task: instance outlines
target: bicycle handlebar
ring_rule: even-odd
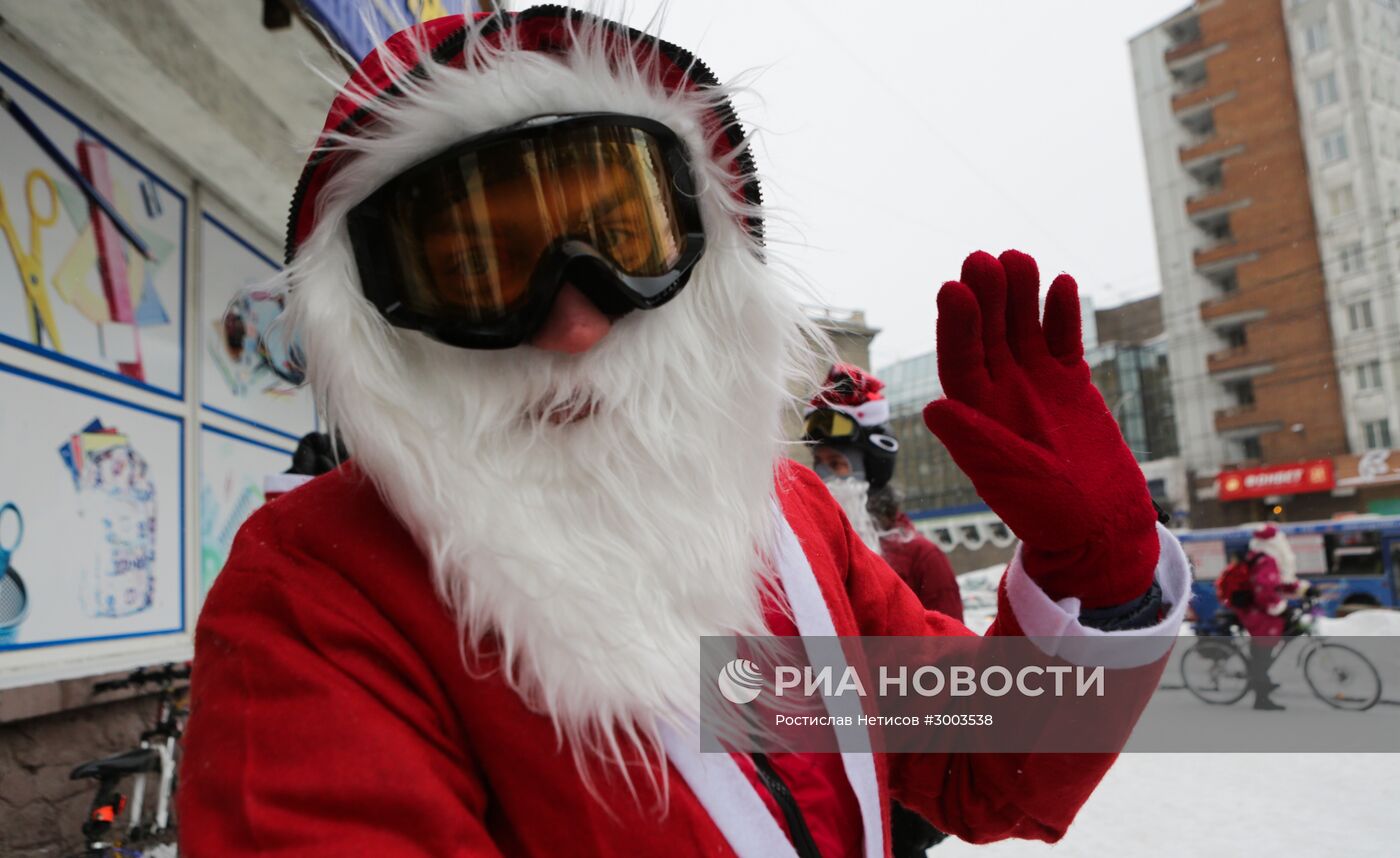
[[[140,668],[122,679],[109,680],[93,684],[93,694],[129,688],[138,688],[150,684],[168,686],[179,680],[188,679],[191,672],[190,663],[186,662],[180,665],[169,663],[158,669]]]

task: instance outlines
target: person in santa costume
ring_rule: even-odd
[[[1248,551],[1243,558],[1222,573],[1217,584],[1217,595],[1234,610],[1251,639],[1248,663],[1248,686],[1254,693],[1254,709],[1277,712],[1286,708],[1272,699],[1272,692],[1279,687],[1268,676],[1283,637],[1287,633],[1289,601],[1306,591],[1306,583],[1298,580],[1296,557],[1286,535],[1272,524],[1265,524],[1252,533]]]
[[[825,383],[804,409],[803,441],[811,446],[814,470],[840,505],[852,527],[867,545],[878,552],[879,531],[867,507],[870,493],[888,484],[893,475],[899,444],[887,425],[890,414],[889,404],[882,392],[884,384],[853,365],[837,363],[828,371]]]
[[[901,507],[899,497],[891,481],[899,449],[898,441],[889,429],[890,410],[881,380],[853,365],[836,364],[829,371],[823,388],[809,403],[804,415],[804,440],[813,446],[814,471],[822,478],[859,536],[884,559],[919,598],[925,608],[962,621],[963,608],[955,574],[943,551],[918,532]]]
[[[959,621],[963,621],[963,604],[960,590],[952,564],[939,546],[919,532],[903,509],[900,494],[892,484],[872,494],[867,507],[880,532],[880,554],[914,592],[927,610],[939,612]]]
[[[288,239],[289,310],[323,414],[351,461],[267,504],[246,523],[200,614],[180,799],[182,855],[605,856],[886,856],[892,797],[963,840],[1059,839],[1113,760],[1111,754],[701,754],[696,736],[698,640],[705,635],[970,635],[958,622],[928,611],[852,529],[818,476],[783,457],[782,418],[789,387],[825,367],[809,322],[770,261],[754,164],[726,90],[691,53],[651,35],[565,7],[543,6],[512,14],[441,18],[397,34],[365,59],[336,99],[294,196]],[[929,405],[924,419],[1023,544],[1005,577],[991,634],[1169,640],[1186,609],[1188,566],[1177,542],[1157,524],[1144,479],[1083,364],[1076,285],[1065,275],[1051,285],[1040,318],[1038,273],[1030,256],[973,254],[940,293],[937,338],[945,397]],[[1165,648],[1136,654],[1159,670]]]

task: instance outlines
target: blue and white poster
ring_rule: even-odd
[[[0,86],[56,147],[115,208],[150,250],[150,259],[135,250],[105,215],[97,214],[85,194],[25,130],[7,115],[0,123],[0,341],[122,382],[178,398],[183,396],[183,350],[186,199],[183,194],[55,100],[0,63]]]
[[[0,494],[0,556],[5,566],[0,584],[0,649],[42,646],[182,631],[184,627],[184,543],[183,420],[0,363]]]
[[[203,405],[207,410],[295,440],[315,429],[314,405],[309,389],[287,379],[293,376],[291,344],[282,317],[286,297],[278,290],[269,288],[269,280],[278,270],[277,264],[225,221],[206,213],[201,217],[200,292],[201,389]]]

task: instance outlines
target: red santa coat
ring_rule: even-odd
[[[226,568],[212,588],[198,624],[191,714],[179,789],[182,853],[195,858],[249,854],[309,857],[353,854],[407,856],[673,856],[791,856],[791,846],[738,765],[726,754],[700,754],[694,741],[666,733],[668,806],[663,815],[644,787],[639,801],[622,780],[599,766],[590,791],[547,716],[530,710],[496,673],[467,673],[453,620],[436,596],[426,560],[368,481],[347,465],[263,507],[241,530]],[[865,856],[887,855],[890,796],[963,839],[979,842],[1009,837],[1057,840],[1111,763],[1113,755],[845,755],[841,758],[865,826]],[[784,532],[777,561],[798,629],[806,635],[970,635],[950,618],[928,612],[885,564],[865,548],[815,474],[790,463],[778,477]],[[1013,564],[1001,591],[1001,612],[990,634],[1100,634],[1077,627],[1074,605],[1055,605]],[[1159,628],[1125,634],[1162,633],[1180,623],[1188,577],[1179,546],[1166,536],[1157,576],[1174,608]]]
[[[927,610],[941,613],[959,621],[963,621],[963,607],[960,591],[953,568],[945,555],[935,544],[917,531],[908,517],[901,512],[894,534],[880,536],[881,556],[910,588]]]
[[[1252,637],[1275,637],[1283,634],[1286,624],[1285,618],[1281,615],[1287,601],[1281,592],[1284,587],[1279,567],[1275,559],[1264,553],[1253,552],[1245,559],[1249,570],[1249,582],[1253,597],[1252,604],[1237,612],[1242,624]],[[1290,592],[1297,587],[1289,587]]]

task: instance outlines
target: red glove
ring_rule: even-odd
[[[1022,555],[1025,570],[1053,600],[1078,596],[1084,609],[1114,606],[1140,598],[1152,583],[1159,550],[1155,511],[1143,476],[1102,396],[1091,383],[1090,369],[1084,361],[1077,285],[1067,274],[1057,277],[1047,293],[1043,325],[1039,317],[1039,277],[1033,258],[1010,250],[998,259],[979,251],[965,259],[960,281],[946,282],[938,296],[937,346],[939,373],[945,396],[925,407],[924,420],[990,507],[1023,542]]]

